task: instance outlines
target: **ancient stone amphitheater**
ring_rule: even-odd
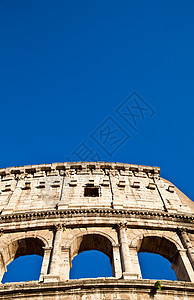
[[[17,257],[32,254],[42,255],[43,259],[39,281],[0,284],[0,299],[55,299],[59,300],[66,299],[86,300],[115,299],[170,299],[181,300],[194,299],[194,205],[192,201],[188,198],[170,182],[160,177],[160,171],[159,167],[153,167],[116,163],[107,163],[101,162],[93,163],[80,162],[76,163],[59,163],[8,168],[0,170],[0,205],[1,209],[0,222],[0,268],[1,279],[6,271],[6,266]],[[108,256],[112,265],[113,277],[106,278],[70,280],[69,275],[72,259],[79,253],[86,250],[99,250]],[[141,252],[149,252],[159,254],[168,259],[171,263],[177,277],[177,281],[161,280],[161,291],[157,281],[144,279],[142,277],[137,254]]]

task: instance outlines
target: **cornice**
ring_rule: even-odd
[[[61,170],[67,171],[70,170],[86,170],[84,171],[91,170],[99,171],[104,170],[121,170],[126,171],[143,172],[151,174],[158,176],[160,173],[160,168],[158,167],[154,167],[141,165],[131,164],[120,163],[90,162],[65,162],[63,163],[42,164],[38,165],[30,165],[15,167],[11,167],[0,169],[0,176],[5,176],[23,174],[32,174],[43,171],[44,172],[51,172]]]
[[[140,279],[132,280],[127,280],[112,278],[96,278],[94,279],[86,279],[70,280],[63,282],[52,282],[47,283],[35,281],[34,282],[18,283],[7,283],[0,286],[0,295],[13,295],[15,296],[24,294],[27,295],[39,295],[43,293],[46,295],[50,295],[50,297],[53,293],[56,297],[56,294],[62,292],[63,295],[78,294],[81,290],[85,292],[90,291],[102,291],[111,292],[115,290],[118,292],[129,292],[129,290],[133,290],[142,294],[142,292],[149,293],[151,289],[156,294],[160,293],[162,295],[168,293],[168,295],[176,294],[177,295],[181,295],[187,293],[190,295],[194,295],[194,284],[189,282],[173,281],[162,280],[162,289],[159,293],[156,288],[156,280]]]
[[[84,217],[88,216],[93,217],[115,217],[125,217],[125,218],[133,216],[134,217],[139,217],[143,219],[153,217],[158,217],[163,218],[167,220],[182,220],[186,222],[190,222],[194,220],[193,214],[187,214],[171,213],[159,211],[143,210],[136,210],[114,209],[108,209],[96,208],[86,209],[88,208],[81,209],[77,209],[73,209],[55,210],[47,210],[35,212],[29,212],[1,215],[0,216],[0,223],[7,222],[17,221],[21,221],[43,219],[51,219],[61,217],[61,218],[66,217],[72,218],[73,217]]]

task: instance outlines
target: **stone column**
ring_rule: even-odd
[[[179,228],[178,232],[181,240],[184,247],[187,251],[187,254],[191,264],[194,270],[194,250],[191,243],[186,231],[186,229],[182,228],[181,229]]]
[[[112,244],[113,254],[113,276],[115,276],[115,278],[121,278],[122,276],[121,260],[120,255],[120,245],[118,244],[114,244],[113,246]]]
[[[190,282],[194,282],[194,272],[189,260],[187,256],[187,250],[185,249],[180,249],[172,264],[172,270],[173,268],[175,272],[177,277],[177,280]]]
[[[44,276],[48,274],[49,268],[50,257],[51,253],[52,247],[44,247],[44,253],[42,265],[41,270],[39,281],[42,281]]]
[[[119,225],[119,239],[121,247],[120,246],[121,252],[121,258],[122,264],[123,278],[126,279],[137,279],[138,277],[138,275],[134,273],[134,271],[132,265],[130,254],[126,232],[126,223],[122,223],[120,224]]]
[[[129,249],[130,257],[132,264],[132,265],[134,276],[138,276],[135,278],[142,279],[142,276],[140,267],[138,257],[137,248],[135,247],[131,247],[130,245]]]
[[[51,255],[50,265],[49,270],[49,274],[44,276],[44,281],[50,282],[51,281],[59,281],[60,277],[61,270],[61,247],[63,228],[63,224],[59,224],[55,226],[54,238],[53,247]]]
[[[70,248],[68,247],[64,247],[63,245],[61,249],[62,253],[62,265],[61,269],[62,273],[60,274],[60,278],[63,280],[69,280],[70,264]]]

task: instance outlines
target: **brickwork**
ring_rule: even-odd
[[[55,299],[176,299],[194,299],[194,230],[193,219],[194,204],[170,182],[160,177],[160,168],[116,163],[92,163],[80,162],[78,163],[58,163],[47,165],[39,165],[0,169],[0,275],[2,279],[9,263],[21,255],[36,254],[43,256],[43,261],[39,282],[23,283],[0,284],[0,299]],[[100,250],[109,257],[113,272],[112,278],[70,280],[69,275],[72,259],[78,254],[86,250]],[[162,281],[162,291],[158,291],[156,287],[156,280],[143,280],[137,256],[138,252],[149,252],[162,255],[170,261],[177,277],[178,282]]]

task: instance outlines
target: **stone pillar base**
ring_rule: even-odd
[[[135,274],[127,272],[123,272],[123,279],[139,279],[139,274]]]
[[[68,209],[69,207],[67,204],[63,203],[58,203],[57,208],[58,206],[59,211],[60,210]],[[81,207],[79,206],[78,206],[79,208]]]
[[[44,275],[43,278],[43,282],[47,282],[45,283],[49,282],[47,283],[54,282],[59,282],[60,281],[60,277],[58,276],[57,276],[50,274],[46,274],[48,275]]]

